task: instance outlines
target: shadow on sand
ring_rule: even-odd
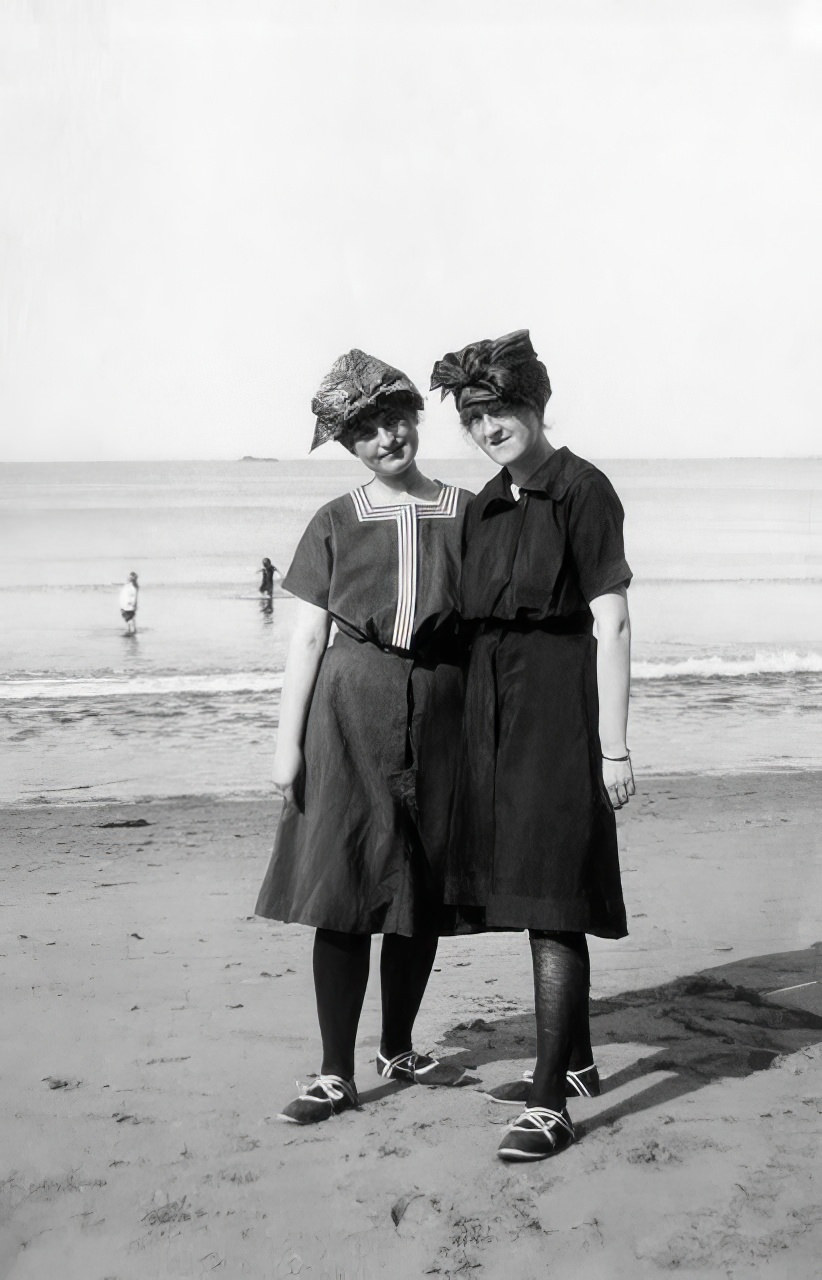
[[[582,1127],[589,1132],[640,1111],[668,1102],[724,1077],[743,1077],[770,1066],[777,1058],[822,1043],[822,942],[805,950],[769,955],[723,965],[653,987],[591,1002],[591,1025],[595,1056],[600,1045],[617,1044],[649,1047],[647,1053],[603,1079],[603,1095],[650,1077],[658,1077],[589,1118]],[[493,1019],[476,1018],[456,1026],[444,1037],[444,1044],[457,1051],[447,1060],[475,1068],[495,1061],[526,1058],[536,1052],[532,1014]]]

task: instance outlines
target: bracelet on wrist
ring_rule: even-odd
[[[628,762],[631,758],[631,754],[629,750],[625,755],[618,757],[610,757],[603,754],[601,759],[611,762]]]

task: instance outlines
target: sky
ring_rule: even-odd
[[[555,387],[547,416],[555,440],[588,457],[818,455],[822,402],[822,3],[811,0],[359,0],[2,0],[0,15],[0,460],[304,457],[312,436],[311,395],[336,356],[355,345],[400,366],[426,393],[433,361],[473,340],[527,327]],[[452,405],[435,394],[427,400],[423,437],[430,456],[459,455],[462,445]]]

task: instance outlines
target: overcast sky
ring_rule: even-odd
[[[6,0],[0,7],[0,173],[0,458],[14,459],[304,456],[312,434],[310,395],[338,353],[357,345],[403,367],[425,392],[433,360],[468,341],[527,326],[556,388],[548,410],[555,440],[591,457],[818,454],[822,411],[822,6],[814,0],[361,0]],[[425,430],[428,455],[461,451],[453,410],[430,397]]]

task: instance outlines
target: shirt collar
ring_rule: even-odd
[[[544,493],[555,502],[564,497],[573,477],[575,457],[565,445],[552,453],[520,488],[523,493],[534,492]],[[480,505],[480,515],[483,516],[498,504],[510,506],[516,505],[510,488],[511,478],[507,468],[503,468],[485,487],[475,501]]]

